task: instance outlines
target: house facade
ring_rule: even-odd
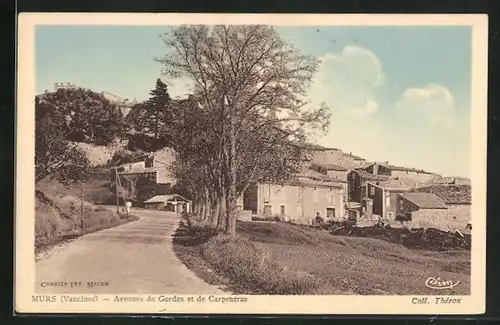
[[[340,180],[346,182],[347,182],[348,170],[348,169],[336,164],[325,164],[321,166],[325,169],[325,170],[328,177],[332,179]]]
[[[317,215],[326,220],[342,219],[345,214],[345,195],[342,185],[336,182],[319,181],[306,178],[299,178],[293,182],[285,184],[260,183],[251,187],[244,193],[243,200],[244,210],[250,210],[254,214],[268,217],[279,216],[289,221],[293,221],[297,223],[311,224]]]
[[[166,195],[170,193],[172,187],[175,183],[175,179],[168,169],[169,164],[157,160],[155,156],[151,155],[146,157],[142,161],[125,164],[117,167],[116,171],[119,177],[119,183],[121,186],[122,195],[133,201],[143,202],[156,195]],[[111,180],[114,181],[115,175],[113,170]]]
[[[367,182],[367,196],[372,202],[372,213],[376,218],[380,218],[389,221],[394,221],[399,211],[399,194],[411,191],[413,189],[412,185],[398,180],[388,180],[386,181],[382,181],[375,183],[371,182]],[[370,219],[373,216],[367,215]]]
[[[348,197],[349,201],[361,203],[363,199],[367,197],[367,182],[376,182],[385,181],[389,179],[389,177],[385,175],[375,175],[370,173],[363,169],[354,169],[348,173],[347,177],[348,185]]]
[[[444,201],[448,208],[445,215],[435,222],[441,227],[446,227],[458,229],[463,229],[467,224],[471,222],[471,185],[465,181],[457,183],[455,181],[448,184],[440,184],[432,185],[415,189],[416,192],[425,193],[431,193],[439,197]],[[432,220],[437,219],[431,215],[428,218]]]
[[[150,209],[165,210],[178,213],[182,213],[184,212],[189,213],[191,210],[191,202],[185,198],[177,194],[171,194],[169,195],[156,195],[149,199],[144,202],[145,208]]]

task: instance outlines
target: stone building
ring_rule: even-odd
[[[349,201],[361,203],[363,199],[367,197],[367,182],[374,182],[387,181],[390,177],[386,175],[375,175],[363,169],[354,169],[348,173],[347,179],[348,181],[348,199]]]
[[[422,169],[411,168],[399,166],[391,165],[387,162],[382,163],[373,163],[363,169],[375,175],[381,175],[386,176],[390,178],[409,178],[413,179],[419,183],[425,183],[438,176],[437,174],[426,171]]]
[[[374,183],[369,181],[367,184],[367,197],[372,200],[372,214],[383,220],[392,221],[394,220],[398,212],[398,194],[402,193],[409,192],[414,188],[414,182],[407,180],[391,180],[382,181]],[[371,218],[368,212],[367,218]]]
[[[170,162],[167,158],[168,154],[161,151],[147,156],[141,161],[125,164],[117,167],[116,172],[118,173],[121,186],[122,195],[140,204],[156,195],[165,195],[170,194],[171,189],[176,181],[174,175],[172,175],[169,168]],[[112,171],[111,180],[114,181],[114,175],[115,171]]]
[[[339,220],[345,217],[345,193],[341,182],[315,180],[303,177],[300,177],[290,182],[281,184],[265,183],[260,183],[251,187],[244,193],[243,200],[243,206],[244,210],[250,210],[254,214],[261,216],[270,217],[278,216],[286,220],[306,224],[311,224],[317,215],[325,220]]]

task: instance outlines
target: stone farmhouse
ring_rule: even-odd
[[[146,155],[142,161],[135,162],[121,165],[116,169],[121,187],[122,195],[141,204],[156,195],[165,195],[170,194],[172,186],[175,185],[175,179],[168,168],[173,160],[173,154],[170,149],[164,149],[158,152]],[[114,170],[111,176],[111,180],[115,181]]]
[[[321,181],[303,177],[299,177],[294,180],[283,184],[261,183],[255,185],[251,187],[244,193],[243,200],[243,206],[245,210],[250,210],[254,214],[269,217],[279,216],[285,220],[306,224],[311,224],[317,215],[326,220],[339,220],[343,218],[344,214],[345,195],[343,191],[341,183],[333,181]]]

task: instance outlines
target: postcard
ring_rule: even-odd
[[[94,313],[176,315],[223,314],[271,315],[406,314],[419,315],[482,314],[485,310],[487,50],[488,19],[486,15],[261,14],[23,13],[18,18],[15,256],[15,313],[68,314]]]

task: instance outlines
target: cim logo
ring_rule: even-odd
[[[437,290],[444,289],[451,289],[456,286],[461,282],[459,281],[455,282],[451,280],[442,280],[438,277],[439,278],[433,278],[431,277],[426,280],[425,285],[430,288],[433,289],[439,289]]]

